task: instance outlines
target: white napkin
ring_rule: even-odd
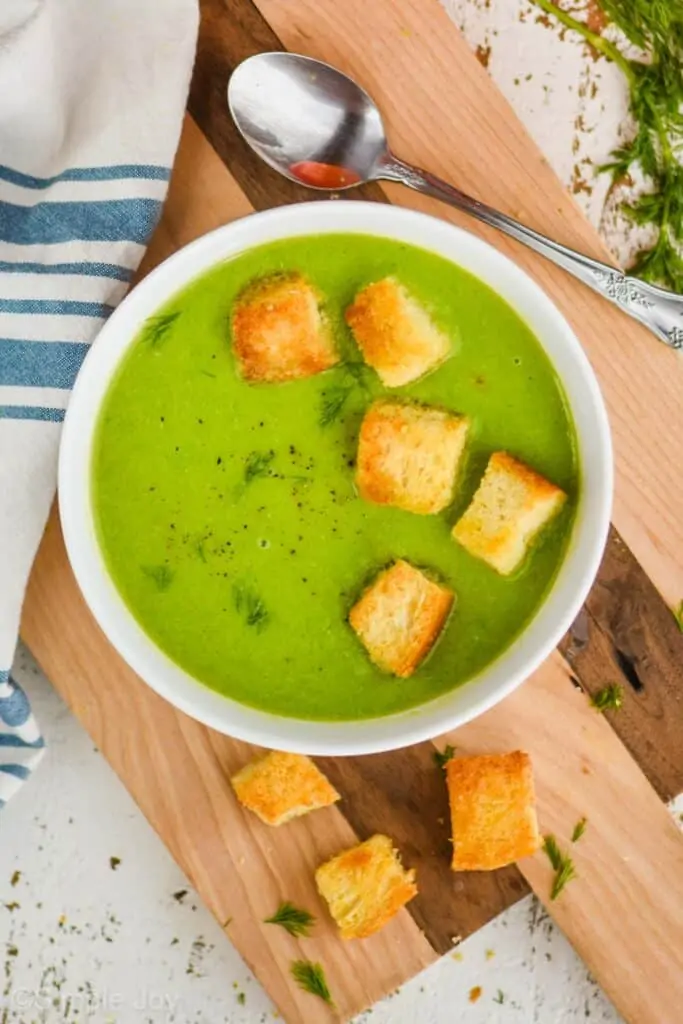
[[[21,785],[42,755],[43,741],[24,694],[10,676],[22,601],[29,572],[54,494],[59,435],[71,387],[88,346],[111,310],[121,300],[159,216],[179,136],[196,41],[198,0],[0,0],[0,808]]]

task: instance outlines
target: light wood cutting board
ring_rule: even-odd
[[[546,903],[552,875],[542,854],[503,872],[454,876],[450,871],[445,788],[430,743],[382,756],[319,762],[345,798],[340,805],[273,831],[239,809],[227,779],[252,753],[245,745],[221,736],[178,713],[144,686],[113,652],[83,605],[65,556],[57,519],[53,515],[32,576],[22,633],[51,679],[73,708],[290,1023],[347,1019],[394,988],[528,891],[527,882]],[[615,533],[580,626],[555,657],[511,698],[449,739],[463,751],[527,748],[535,761],[542,828],[566,840],[579,817],[590,819],[585,838],[573,849],[579,876],[549,908],[627,1020],[641,1024],[676,1024],[683,993],[683,843],[660,799],[683,789],[683,640],[666,605],[683,596],[683,531],[678,513],[683,497],[681,474],[673,474],[683,422],[680,362],[636,325],[527,251],[468,222],[535,275],[572,322],[601,378],[610,405],[619,465]],[[190,108],[164,216],[142,272],[192,238],[255,208],[311,197],[260,166],[242,146],[227,117],[224,94],[230,67],[252,52],[285,46],[327,59],[355,74],[382,101],[397,149],[538,228],[605,258],[598,236],[581,216],[435,0],[345,0],[344,5],[294,0],[203,0],[199,55],[191,91]],[[421,894],[383,933],[361,943],[340,943],[315,892],[311,872],[328,855],[379,829],[392,835],[419,875]],[[283,898],[310,908],[320,919],[313,938],[299,941],[262,922]],[[334,1012],[294,985],[288,967],[299,956],[323,963],[336,1004]],[[625,707],[608,722],[572,684],[576,676],[588,692],[617,679],[626,685]],[[396,201],[458,220],[455,214],[406,192],[372,187],[365,198]]]

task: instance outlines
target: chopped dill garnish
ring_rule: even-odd
[[[296,907],[290,902],[286,901],[281,903],[276,912],[272,917],[265,919],[265,923],[277,924],[284,928],[291,935],[295,937],[308,937],[312,926],[315,921],[315,917],[307,911]]]
[[[248,484],[257,478],[269,475],[270,471],[270,467],[275,457],[275,452],[271,450],[267,451],[253,451],[246,457],[244,469],[244,483]]]
[[[172,313],[162,314],[148,318],[145,322],[141,339],[152,347],[156,347],[163,342],[180,315],[180,311],[177,311]]]
[[[320,964],[305,960],[297,960],[292,963],[290,968],[293,978],[303,990],[318,997],[330,1006],[334,1005],[324,974],[324,970]]]
[[[168,589],[173,581],[175,575],[172,569],[166,565],[159,565],[157,566],[141,566],[142,573],[153,581],[159,591],[164,591]]]
[[[560,850],[553,835],[547,835],[544,839],[543,848],[555,872],[553,883],[550,895],[551,900],[556,900],[568,883],[576,877],[576,871],[571,857]]]
[[[269,613],[262,599],[250,586],[242,584],[233,584],[233,600],[236,611],[241,614],[247,626],[254,627],[258,633],[269,623]]]
[[[364,375],[370,370],[363,362],[344,362],[336,369],[342,373],[337,383],[322,391],[319,418],[320,427],[326,427],[339,418],[348,400],[357,387],[367,394],[368,390]]]
[[[571,842],[574,843],[578,842],[580,838],[584,835],[586,829],[587,823],[587,819],[583,816],[577,823],[574,828],[571,838]]]
[[[648,190],[632,203],[621,203],[621,209],[636,224],[652,226],[658,230],[655,244],[637,253],[631,272],[644,280],[663,285],[679,293],[683,290],[683,257],[679,249],[683,239],[683,166],[679,163],[683,134],[683,16],[680,3],[669,0],[598,0],[599,6],[631,43],[643,50],[643,60],[627,58],[617,46],[550,0],[532,0],[542,10],[558,19],[564,26],[581,34],[590,45],[617,65],[626,77],[629,90],[629,108],[636,125],[634,137],[612,153],[610,161],[598,169],[610,172],[613,183],[620,183],[637,165],[648,180]]]
[[[621,708],[623,701],[623,687],[618,684],[610,684],[592,696],[591,703],[598,711],[603,712],[606,710],[617,710]]]
[[[206,563],[207,560],[204,545],[204,541],[200,540],[195,544],[195,549],[197,556],[202,562]]]
[[[559,870],[563,860],[561,852],[553,835],[547,835],[544,839],[543,847],[544,851],[548,857],[554,870]]]
[[[327,427],[339,417],[353,389],[353,384],[341,384],[329,389],[326,389],[322,392],[320,409],[319,424],[322,427]]]
[[[440,768],[445,769],[446,765],[453,757],[455,753],[455,748],[449,744],[441,751],[435,750],[432,755],[435,763]]]
[[[494,1002],[500,1005],[503,1005],[505,1001],[505,994],[501,989],[497,989],[497,995],[493,999]]]

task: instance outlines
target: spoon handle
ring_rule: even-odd
[[[621,271],[560,244],[462,192],[434,175],[391,156],[381,167],[377,176],[383,179],[398,182],[433,198],[443,201],[514,238],[558,265],[648,328],[663,342],[674,349],[683,349],[683,298],[667,290],[631,277]]]

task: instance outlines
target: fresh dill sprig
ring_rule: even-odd
[[[575,868],[571,857],[561,851],[553,835],[547,835],[544,839],[543,848],[555,872],[555,875],[551,889],[550,898],[553,901],[557,899],[569,881],[577,877]]]
[[[321,397],[319,416],[319,425],[324,428],[328,426],[340,417],[348,400],[358,387],[367,394],[368,388],[365,378],[369,368],[362,362],[344,362],[337,369],[342,374],[337,382],[330,387],[323,390]]]
[[[339,418],[348,399],[353,389],[353,385],[345,384],[341,384],[329,389],[322,391],[320,408],[319,423],[320,427],[326,427]]]
[[[623,701],[623,687],[618,684],[609,684],[592,696],[591,703],[598,711],[603,712],[606,710],[617,710],[621,708]]]
[[[180,311],[171,313],[158,315],[148,318],[145,322],[142,334],[142,341],[148,344],[152,347],[157,347],[165,340],[168,334],[180,315]]]
[[[577,823],[574,828],[571,838],[571,842],[574,843],[578,842],[584,834],[587,826],[587,819],[583,816]]]
[[[164,591],[168,589],[173,581],[175,575],[172,569],[165,564],[156,566],[141,566],[142,573],[153,581],[159,591]]]
[[[555,17],[566,27],[581,34],[593,48],[616,64],[626,77],[629,90],[629,108],[637,126],[633,138],[612,152],[610,161],[598,169],[610,172],[614,184],[622,180],[638,165],[652,187],[632,203],[621,203],[621,209],[634,223],[653,226],[658,231],[655,243],[637,254],[630,271],[644,280],[664,285],[676,292],[683,292],[683,257],[679,249],[683,241],[683,168],[680,163],[683,140],[683,8],[670,0],[597,0],[605,14],[644,55],[643,61],[627,58],[617,46],[562,9],[552,0],[532,0],[546,13]]]
[[[253,451],[247,456],[245,461],[243,478],[245,484],[249,484],[256,478],[269,475],[270,471],[270,467],[275,457],[275,453],[272,449],[268,451]]]
[[[683,600],[678,605],[673,611],[674,617],[679,628],[683,633]]]
[[[455,748],[449,744],[441,751],[435,750],[432,756],[435,763],[440,768],[445,769],[446,765],[453,757],[455,753]]]
[[[254,627],[260,633],[268,623],[270,615],[262,598],[248,585],[235,583],[233,587],[233,601],[235,609],[243,618],[247,626]]]
[[[330,1006],[334,1005],[325,977],[324,971],[321,965],[307,960],[297,960],[292,963],[290,968],[293,978],[303,990],[321,999]]]
[[[315,922],[315,917],[307,911],[296,907],[288,901],[283,901],[272,917],[265,919],[265,923],[277,924],[284,928],[289,934],[295,937],[308,937],[312,926]]]

